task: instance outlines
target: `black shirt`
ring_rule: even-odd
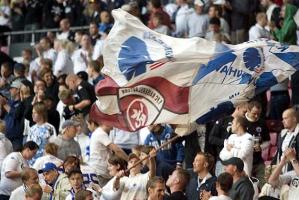
[[[84,101],[82,100],[87,100],[87,99],[91,101],[91,104],[88,106],[82,109],[81,111],[84,115],[88,114],[89,111],[92,104],[92,103],[96,101],[95,91],[93,86],[87,82],[85,81],[81,81],[80,85],[78,87],[77,94],[79,98],[79,102]]]
[[[172,193],[168,196],[167,194],[164,198],[164,200],[187,200],[187,198],[183,192],[181,191],[177,191],[177,192]]]

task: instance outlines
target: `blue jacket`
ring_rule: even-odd
[[[166,162],[172,165],[177,163],[178,162],[182,163],[184,159],[184,147],[181,141],[177,141],[170,144],[158,151],[157,156],[157,162],[162,161]],[[159,135],[156,134],[151,132],[146,138],[144,143],[147,145],[153,146],[156,148],[160,147],[161,145],[162,144],[166,142],[174,136],[173,129],[170,127],[166,125],[167,126],[162,126],[163,130],[161,134]]]
[[[18,109],[20,105],[20,101],[9,100],[8,103],[8,104],[10,107],[10,111],[5,115],[4,120],[6,124],[6,137],[10,139],[18,138],[22,138],[23,136],[22,116],[22,111],[21,113]]]

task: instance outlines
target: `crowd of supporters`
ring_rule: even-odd
[[[1,32],[23,30],[59,28],[60,32],[48,32],[46,36],[39,35],[39,42],[32,47],[23,48],[21,58],[17,62],[3,51],[0,51],[0,167],[1,171],[0,188],[0,200],[42,199],[59,200],[70,199],[87,200],[91,199],[112,200],[178,200],[225,200],[280,199],[296,200],[299,193],[299,118],[298,114],[299,102],[299,72],[255,97],[249,102],[236,105],[229,115],[219,117],[213,121],[206,124],[193,124],[190,134],[166,145],[164,144],[176,135],[176,125],[168,124],[151,125],[141,131],[129,132],[115,128],[89,118],[90,107],[96,100],[95,87],[105,76],[101,72],[103,65],[103,44],[113,25],[112,9],[120,8],[139,18],[149,28],[163,34],[183,38],[200,37],[211,41],[234,44],[262,38],[271,39],[290,45],[297,45],[299,29],[298,0],[193,0],[139,0],[133,1],[115,0],[0,0],[0,47],[7,45],[5,37],[1,37]],[[89,25],[89,31],[71,31],[69,27]],[[32,41],[26,35],[13,38],[13,42]],[[272,143],[273,131],[277,137]],[[270,150],[277,149],[276,153]]]

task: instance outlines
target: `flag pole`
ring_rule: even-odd
[[[178,138],[182,136],[177,135],[175,136],[166,142],[162,144],[159,148],[156,149],[156,153],[157,152],[163,148],[164,147],[178,139]],[[135,167],[141,163],[145,160],[150,158],[150,155],[147,155],[147,156],[137,162],[132,166],[126,170],[125,169],[125,173],[129,173],[130,170]]]

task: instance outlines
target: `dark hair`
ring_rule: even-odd
[[[220,26],[221,24],[220,19],[217,17],[213,17],[209,20],[209,24],[212,25],[216,25]]]
[[[213,8],[211,7],[216,8],[214,9],[218,12],[218,16],[221,17],[222,15],[222,10],[221,6],[215,5],[211,5],[210,8]]]
[[[79,158],[78,158],[74,156],[67,156],[64,161],[63,163],[63,167],[64,169],[64,165],[67,163],[73,162],[77,162],[77,166],[74,168],[80,169],[80,162]]]
[[[255,107],[259,109],[260,111],[262,108],[261,103],[260,103],[257,101],[252,101],[248,103],[248,109],[251,110]]]
[[[100,72],[103,67],[103,63],[96,60],[91,60],[93,61],[89,61],[88,66],[95,70],[96,72],[100,73]]]
[[[21,81],[24,86],[28,87],[31,95],[34,95],[33,85],[29,80],[25,79]]]
[[[154,8],[160,8],[161,6],[161,0],[151,0],[151,3]]]
[[[118,165],[121,167],[117,170],[125,170],[127,167],[127,162],[123,159],[115,155],[113,155],[109,158],[108,162],[111,164],[116,166]]]
[[[83,180],[83,175],[80,169],[73,169],[75,170],[71,170],[68,174],[68,178],[69,178],[74,175],[76,174],[80,174]]]
[[[21,178],[23,183],[27,181],[28,181],[31,176],[29,176],[33,173],[36,173],[37,175],[37,171],[35,169],[27,167],[26,167],[22,170],[21,174]]]
[[[148,193],[148,189],[151,188],[153,188],[151,189],[155,188],[157,183],[160,183],[165,185],[165,180],[161,177],[156,176],[154,177],[153,177],[149,179],[147,185],[146,184],[147,191]]]
[[[83,71],[81,71],[77,73],[77,76],[83,80],[86,81],[88,81],[88,76],[87,72]]]
[[[226,172],[222,173],[218,176],[217,181],[220,186],[221,190],[222,190],[226,193],[228,193],[231,188],[233,183],[233,179],[232,175]]]
[[[32,151],[32,150],[36,150],[39,149],[39,146],[37,145],[38,144],[33,141],[29,141],[25,143],[22,148],[22,151],[28,148],[29,149]]]

